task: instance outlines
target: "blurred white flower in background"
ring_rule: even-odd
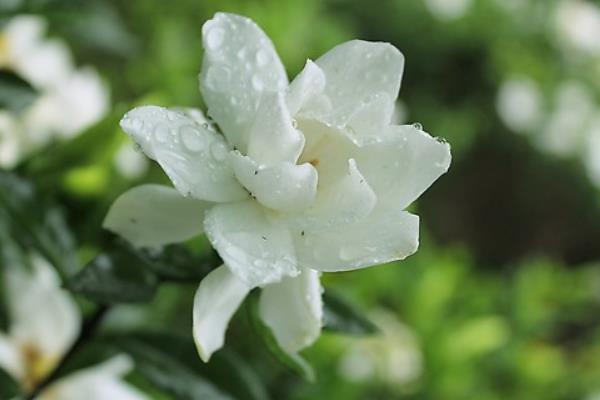
[[[149,161],[140,151],[136,150],[134,143],[127,141],[120,145],[113,159],[114,166],[121,175],[126,178],[132,180],[140,178],[149,168]]]
[[[11,70],[29,82],[39,93],[34,102],[19,115],[13,113],[3,112],[2,119],[13,119],[10,123],[0,123],[0,166],[11,167],[23,157],[55,139],[72,137],[96,122],[107,112],[109,104],[109,92],[96,71],[90,67],[75,69],[69,49],[61,40],[45,38],[46,22],[42,17],[25,15],[11,18],[0,32],[0,68]]]
[[[399,320],[394,314],[384,310],[377,310],[371,314],[371,320],[377,325],[381,332],[370,337],[358,339],[348,338],[348,349],[339,361],[338,369],[340,374],[348,380],[362,382],[377,379],[391,386],[402,388],[415,381],[420,377],[423,370],[423,356],[416,336],[411,329]]]
[[[585,163],[589,178],[594,184],[600,187],[600,111],[598,111],[586,134],[587,143],[584,147],[584,151],[583,158]]]
[[[227,324],[252,288],[262,288],[259,304],[259,316],[272,331],[279,346],[292,357],[319,338],[322,325],[321,272],[346,271],[406,258],[418,249],[419,218],[404,210],[450,167],[450,145],[425,133],[420,125],[393,125],[393,115],[404,66],[404,57],[392,44],[356,40],[340,44],[314,62],[308,60],[302,72],[290,83],[272,42],[252,20],[238,15],[218,13],[203,26],[204,61],[200,79],[201,91],[213,122],[197,110],[170,109],[154,106],[137,107],[126,114],[120,124],[148,156],[158,162],[175,186],[143,185],[129,190],[115,201],[104,221],[104,227],[142,248],[184,241],[204,232],[225,263],[201,281],[194,300],[194,337],[201,358],[206,362],[223,344]]]
[[[501,84],[497,97],[496,105],[499,116],[506,126],[515,132],[522,133],[535,129],[539,124],[542,117],[542,95],[539,87],[536,82],[526,77],[512,77]]]
[[[526,133],[530,135],[533,144],[543,152],[560,157],[577,157],[582,161],[590,179],[596,186],[600,187],[600,108],[594,96],[593,90],[580,81],[572,80],[565,81],[556,86],[553,99],[545,106],[540,88],[534,80],[526,77],[512,77],[502,83],[496,97],[496,106],[499,117],[506,126],[516,133]]]
[[[585,136],[588,127],[597,108],[593,93],[589,88],[579,81],[567,81],[562,83],[556,88],[553,108],[545,122],[540,128],[540,132],[535,140],[539,147],[544,151],[561,156],[567,156],[579,154],[583,149],[586,141]]]
[[[61,286],[60,280],[53,268],[41,257],[31,256],[31,271],[24,269],[5,265],[3,269],[7,304],[9,315],[9,328],[7,332],[0,332],[0,366],[17,381],[25,392],[30,392],[53,371],[79,335],[81,323],[81,315],[75,302]],[[117,356],[101,364],[72,373],[52,384],[38,396],[38,400],[145,400],[146,396],[120,379],[132,369],[132,362],[127,356]]]
[[[555,14],[555,23],[557,32],[561,41],[566,45],[586,54],[595,56],[600,55],[600,7],[590,1],[578,0],[563,0],[558,4]]]
[[[472,0],[425,0],[425,4],[433,16],[441,20],[453,20],[458,19],[465,15],[471,6]]]

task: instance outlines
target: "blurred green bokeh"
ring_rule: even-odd
[[[240,351],[265,382],[272,399],[524,399],[591,399],[600,392],[600,139],[600,75],[600,2],[591,0],[385,0],[370,2],[358,0],[241,0],[105,1],[47,0],[15,1],[0,0],[0,13],[4,22],[17,14],[32,13],[48,19],[50,36],[60,37],[70,45],[77,64],[95,66],[111,90],[111,109],[100,123],[73,140],[52,145],[52,151],[39,150],[18,165],[17,171],[37,184],[41,192],[63,204],[79,246],[79,259],[87,262],[106,242],[99,225],[110,203],[122,191],[138,182],[167,182],[155,164],[133,180],[119,174],[114,161],[119,146],[128,140],[118,127],[118,120],[128,108],[140,103],[203,107],[196,78],[202,61],[201,25],[218,10],[243,14],[255,20],[272,39],[291,77],[298,73],[307,58],[315,59],[338,43],[355,38],[391,42],[405,54],[406,64],[399,105],[405,122],[420,122],[430,134],[446,138],[454,149],[451,169],[414,205],[422,220],[421,250],[405,261],[359,271],[325,276],[324,286],[336,290],[371,315],[384,334],[366,340],[327,333],[305,355],[316,369],[317,381],[309,384],[269,358],[263,348],[252,348],[252,342],[236,333],[245,323],[236,321],[226,344]],[[166,285],[148,307],[124,307],[108,322],[161,329],[166,324],[187,335],[193,287],[182,291]],[[561,123],[559,93],[568,82],[583,88],[591,112],[571,123]],[[199,249],[206,249],[206,243],[192,243]],[[522,86],[506,86],[510,82],[524,82]]]

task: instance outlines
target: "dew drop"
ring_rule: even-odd
[[[226,147],[223,143],[217,142],[216,142],[212,144],[211,149],[211,153],[214,158],[218,161],[223,161],[226,159],[228,152]]]
[[[264,85],[261,79],[258,75],[254,75],[252,78],[252,85],[254,89],[258,91],[262,91],[264,87]]]
[[[143,124],[141,120],[134,118],[129,120],[130,122],[131,128],[134,130],[139,130],[142,128]]]
[[[245,47],[243,47],[236,53],[237,57],[241,60],[244,60],[246,58],[247,50]]]
[[[298,123],[296,119],[292,118],[291,123],[292,123],[292,127],[295,129],[299,128],[298,127]]]
[[[228,68],[221,66],[211,66],[207,71],[205,79],[205,83],[208,88],[212,90],[220,90],[224,88],[228,84],[231,74]]]
[[[215,28],[210,29],[206,36],[206,44],[207,48],[211,50],[215,50],[219,48],[223,42],[224,36],[224,30],[218,27],[213,27]]]
[[[191,152],[198,152],[204,148],[204,139],[200,131],[190,126],[185,126],[180,129],[180,134],[183,145]]]
[[[169,129],[167,125],[163,124],[159,124],[155,129],[154,131],[154,135],[157,141],[161,143],[165,143],[168,139],[169,135]]]
[[[269,53],[264,49],[260,49],[256,54],[255,58],[257,66],[262,67],[266,66],[269,61]]]
[[[416,129],[420,131],[423,130],[423,127],[421,123],[415,123],[412,125],[414,129]]]

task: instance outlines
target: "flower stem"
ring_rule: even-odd
[[[40,382],[34,390],[24,397],[24,400],[33,400],[49,386],[59,377],[61,376],[66,366],[79,350],[82,347],[94,336],[96,330],[109,310],[110,310],[110,306],[106,305],[100,305],[91,316],[84,321],[80,335],[70,348],[56,367],[51,373],[47,375],[45,379]]]

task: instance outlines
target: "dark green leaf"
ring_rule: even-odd
[[[10,232],[11,241],[18,243],[22,250],[27,252],[34,250],[47,259],[63,277],[77,270],[78,263],[75,257],[75,244],[62,212],[44,199],[39,197],[31,184],[13,174],[0,171],[0,218]]]
[[[123,246],[101,254],[96,257],[81,271],[69,279],[68,288],[74,292],[78,293],[93,301],[105,304],[137,302],[146,302],[154,296],[157,284],[157,279],[149,270],[145,260]]]
[[[224,393],[204,377],[181,362],[173,353],[171,348],[166,346],[154,346],[143,340],[132,335],[118,339],[118,345],[135,359],[137,371],[147,380],[156,387],[168,393],[172,394],[175,398],[183,400],[232,400],[233,398]]]
[[[148,267],[162,278],[169,280],[191,280],[198,282],[212,270],[222,263],[222,262],[216,253],[212,252],[205,256],[201,257],[195,256],[183,246],[179,245],[170,245],[158,250],[150,249],[136,250],[140,253],[140,257],[146,258]]]
[[[355,307],[339,296],[330,291],[326,291],[323,296],[324,308],[324,329],[334,332],[342,333],[352,335],[368,335],[378,333],[378,328],[369,320]]]
[[[20,112],[32,103],[35,99],[37,95],[36,90],[26,81],[19,76],[12,72],[7,70],[0,70],[0,109],[7,109],[13,112]]]
[[[247,305],[249,311],[249,315],[252,325],[272,354],[284,365],[301,377],[309,382],[315,382],[315,373],[311,365],[299,354],[290,354],[284,351],[278,344],[271,330],[261,319],[258,312],[258,298],[252,293],[248,300]]]
[[[19,395],[20,391],[19,385],[15,381],[7,372],[0,368],[0,400],[8,400],[13,398]]]
[[[211,357],[210,363],[206,364],[199,361],[199,357],[191,337],[162,333],[145,333],[143,334],[128,334],[128,339],[134,338],[154,348],[163,349],[168,349],[169,356],[177,360],[194,373],[199,374],[209,380],[218,387],[238,399],[259,400],[269,400],[266,388],[254,369],[241,357],[229,348],[223,348]],[[111,342],[119,342],[119,340],[111,340]]]

